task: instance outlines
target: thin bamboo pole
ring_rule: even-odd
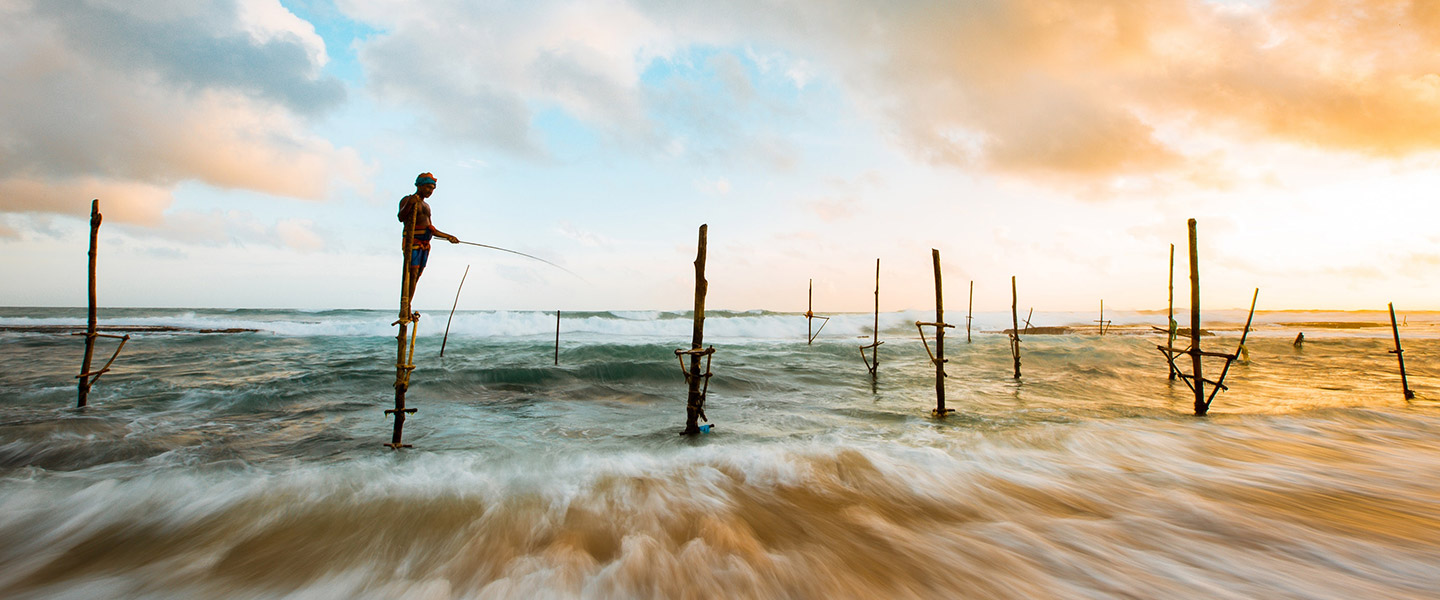
[[[1189,249],[1189,263],[1191,287],[1190,329],[1191,343],[1189,353],[1192,358],[1192,386],[1195,395],[1194,410],[1196,416],[1204,416],[1209,409],[1204,392],[1204,382],[1202,368],[1202,353],[1200,339],[1201,328],[1200,297],[1200,281],[1198,265],[1198,248],[1196,220],[1192,218],[1187,221]]]
[[[1174,348],[1177,326],[1174,316],[1174,246],[1172,242],[1170,249],[1169,282],[1167,324],[1167,348]],[[1166,354],[1170,380],[1176,379],[1177,373],[1171,352],[1167,350]]]
[[[690,360],[688,373],[687,420],[682,434],[694,434],[702,432],[697,421],[703,419],[707,421],[704,414],[705,390],[708,390],[708,379],[710,375],[708,367],[709,356],[713,353],[713,347],[708,350],[702,350],[705,300],[709,285],[704,276],[705,269],[708,231],[708,225],[703,224],[699,227],[697,257],[694,262],[695,270],[695,287],[692,344],[689,352]],[[703,355],[707,360],[707,371],[702,374],[700,364]],[[704,391],[700,385],[705,382]]]
[[[558,367],[559,344],[560,338],[561,316],[561,311],[557,310],[556,313],[556,327],[555,342],[554,365]]]
[[[1206,411],[1219,391],[1227,389],[1224,385],[1224,381],[1233,362],[1242,355],[1248,356],[1244,345],[1251,327],[1259,291],[1257,287],[1252,297],[1252,302],[1244,329],[1234,355],[1226,356],[1226,362],[1218,379],[1213,383],[1213,387],[1205,403]]]
[[[1408,387],[1408,381],[1405,368],[1402,349],[1394,312],[1393,303],[1388,304],[1392,327],[1392,332],[1394,337],[1395,349],[1389,352],[1396,355],[1398,361],[1403,393],[1406,400],[1414,399],[1415,395],[1413,391]]]
[[[77,408],[83,408],[87,406],[88,394],[92,380],[90,371],[92,363],[95,340],[97,336],[97,296],[96,273],[98,246],[98,231],[103,218],[98,207],[98,199],[93,199],[90,223],[90,239],[88,257],[88,320],[84,355],[81,372],[78,378],[78,393]]]
[[[1021,379],[1020,331],[1018,325],[1018,294],[1016,284],[1016,277],[1012,275],[1012,328],[1011,345],[1014,368],[1013,379]]]
[[[452,310],[448,318],[444,334],[442,338],[442,346],[440,350],[439,356],[443,358],[444,353],[448,339],[448,333],[455,311],[458,306],[458,302],[465,280],[468,275],[469,266],[468,264],[457,287],[457,291],[454,303],[452,305]]]
[[[813,330],[813,279],[810,279],[808,290],[806,319],[807,317],[807,345],[811,345],[814,339]]]

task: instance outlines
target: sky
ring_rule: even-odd
[[[460,309],[683,310],[692,306],[697,227],[708,223],[709,309],[804,311],[812,279],[816,312],[870,311],[879,259],[881,310],[933,308],[932,248],[940,251],[947,304],[962,308],[973,280],[976,310],[1008,310],[1013,275],[1023,310],[1164,309],[1171,243],[1176,246],[1176,305],[1188,306],[1186,219],[1197,219],[1203,307],[1244,308],[1258,287],[1260,309],[1440,309],[1440,2],[1425,0],[736,0],[724,2],[661,0],[0,0],[0,276],[0,306],[84,306],[90,200],[100,199],[99,298],[103,307],[395,308],[402,264],[396,205],[422,171],[440,180],[431,201],[436,226],[465,240],[509,248],[553,261],[576,275],[510,254],[437,242],[414,302],[422,309],[448,308],[468,266]]]

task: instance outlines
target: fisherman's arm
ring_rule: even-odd
[[[453,244],[459,244],[459,239],[455,236],[443,232],[435,228],[432,223],[429,227],[430,231],[434,236],[446,239]]]

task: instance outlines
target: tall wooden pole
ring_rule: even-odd
[[[561,318],[561,311],[557,310],[556,313],[556,325],[555,344],[554,365],[558,366],[559,345]]]
[[[708,289],[708,283],[704,276],[706,260],[708,225],[703,223],[699,228],[697,257],[694,262],[695,270],[695,288],[692,342],[689,367],[686,426],[682,434],[693,434],[700,433],[698,421],[704,414],[704,394],[701,389],[702,379],[708,375],[701,372],[705,299]]]
[[[878,348],[879,344],[878,335],[879,284],[880,278],[880,259],[877,257],[874,298],[874,316],[872,346],[873,347],[871,371],[873,377],[878,375]]]
[[[1174,256],[1175,248],[1172,242],[1170,249],[1167,326],[1167,348],[1173,348],[1177,331],[1177,327],[1174,317]],[[1169,370],[1169,380],[1176,380],[1177,372],[1171,352],[1167,351],[1167,362]]]
[[[1105,325],[1103,305],[1103,299],[1101,299],[1100,302],[1099,324],[1100,330],[1099,334],[1104,336],[1105,330]]]
[[[93,199],[90,223],[90,240],[88,258],[88,321],[84,356],[82,364],[81,374],[78,379],[78,395],[77,408],[87,407],[87,400],[92,378],[90,374],[95,340],[97,336],[97,293],[96,276],[98,237],[98,231],[103,219],[98,207],[98,199]]]
[[[415,247],[413,229],[418,217],[420,203],[417,198],[411,220],[403,223],[402,242],[403,255],[402,260],[400,306],[397,322],[399,328],[397,339],[396,379],[394,383],[395,397],[395,407],[384,412],[395,417],[391,443],[386,445],[396,450],[410,446],[402,443],[403,435],[403,428],[407,415],[415,413],[417,409],[405,407],[405,398],[411,373],[416,367],[412,364],[413,352],[407,357],[406,342],[409,326],[418,316],[411,311],[411,288],[410,265]]]
[[[1189,249],[1189,263],[1191,287],[1191,300],[1190,328],[1191,342],[1189,352],[1192,358],[1193,372],[1192,386],[1195,394],[1194,409],[1196,416],[1204,416],[1209,409],[1204,392],[1204,382],[1202,368],[1202,357],[1200,339],[1201,326],[1200,299],[1200,282],[1198,264],[1198,249],[1196,219],[1187,220]]]
[[[1014,365],[1014,372],[1013,377],[1018,380],[1021,376],[1020,337],[1020,331],[1018,327],[1018,294],[1016,286],[1016,277],[1012,275],[1012,331],[1011,346]]]
[[[813,279],[810,279],[808,290],[806,319],[807,317],[807,345],[813,344]]]
[[[971,279],[969,287],[969,303],[967,309],[966,325],[967,343],[971,343],[971,325],[973,318],[973,293],[974,283]]]
[[[1403,357],[1403,351],[1398,333],[1398,328],[1392,302],[1389,305],[1390,318],[1392,323],[1392,332],[1394,337],[1395,349],[1389,352],[1396,354],[1398,360],[1403,393],[1406,400],[1414,399],[1415,395],[1409,387]]]
[[[936,306],[936,340],[935,359],[937,406],[934,414],[942,418],[949,412],[945,405],[945,387],[944,382],[946,375],[944,369],[944,345],[943,290],[940,254],[938,249],[932,249],[932,260],[935,284]]]

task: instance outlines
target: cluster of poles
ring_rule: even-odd
[[[1259,291],[1257,287],[1238,346],[1234,353],[1208,351],[1201,348],[1200,289],[1196,220],[1188,220],[1190,298],[1189,329],[1181,330],[1174,318],[1174,245],[1170,249],[1169,320],[1167,344],[1156,346],[1168,363],[1170,380],[1181,379],[1194,393],[1194,415],[1205,416],[1218,392],[1229,389],[1224,382],[1233,363],[1246,353],[1244,344],[1250,330]],[[686,419],[682,434],[689,435],[709,432],[712,427],[704,413],[715,347],[704,345],[705,298],[709,288],[705,277],[708,225],[699,226],[696,261],[692,337],[690,347],[674,350],[687,384]],[[102,218],[97,198],[91,205],[88,275],[88,319],[85,337],[85,352],[78,380],[78,408],[85,408],[90,389],[99,377],[109,371],[130,336],[98,333],[96,279],[98,235]],[[386,445],[394,450],[411,446],[402,442],[405,420],[418,409],[406,406],[406,395],[414,365],[416,313],[411,310],[409,269],[411,236],[406,230],[399,317],[391,325],[398,325],[394,407],[384,412],[394,417],[392,440]],[[940,251],[932,249],[936,304],[934,322],[914,322],[935,371],[936,406],[931,414],[939,419],[954,411],[945,404],[945,330],[957,327],[945,322]],[[879,373],[879,303],[880,259],[876,259],[874,331],[871,342],[858,348],[874,384]],[[1021,337],[1016,280],[1012,275],[1012,327],[1008,332],[1015,379],[1021,379]],[[1404,397],[1408,401],[1416,396],[1409,386],[1393,303],[1388,306],[1395,348],[1389,352],[1396,355]],[[96,338],[112,338],[120,340],[109,360],[101,368],[92,370]],[[813,279],[807,309],[807,343],[813,343],[829,318],[813,314]],[[1204,377],[1204,359],[1224,359],[1219,375],[1214,380]],[[974,288],[972,280],[965,325],[967,343],[971,340]],[[1098,322],[1102,336],[1111,322],[1105,319],[1103,299]],[[558,366],[560,313],[556,311],[556,361]],[[1183,349],[1174,345],[1181,333],[1189,336],[1189,345]],[[1179,362],[1188,355],[1190,371],[1185,372]],[[933,349],[924,329],[933,326]],[[815,319],[821,320],[819,329],[814,328]],[[1303,340],[1303,333],[1296,340],[1297,347]]]

